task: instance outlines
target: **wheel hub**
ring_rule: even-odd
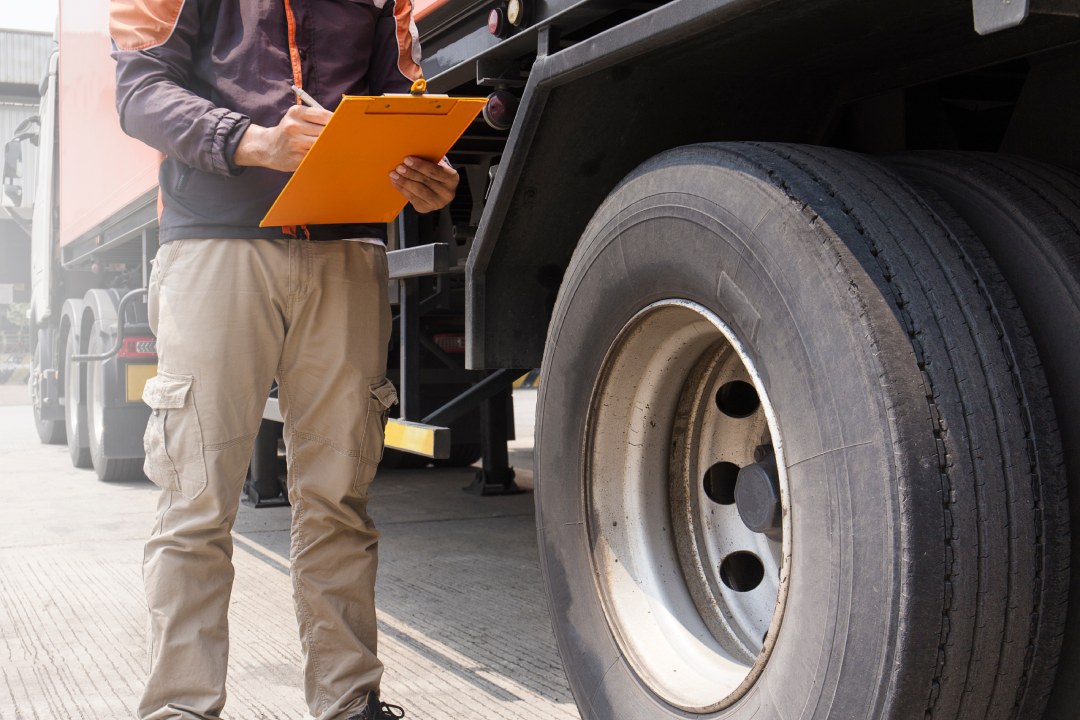
[[[586,498],[594,566],[605,614],[618,644],[638,677],[665,702],[689,712],[711,712],[735,702],[762,672],[780,626],[786,594],[790,536],[782,446],[768,398],[748,355],[730,329],[704,306],[673,299],[650,306],[632,319],[613,343],[593,394],[587,427]]]
[[[735,503],[742,521],[751,531],[759,533],[772,533],[779,530],[782,513],[782,506],[778,474],[774,459],[769,459],[764,462],[755,463],[739,469],[735,489]]]

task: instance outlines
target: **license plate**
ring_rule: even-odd
[[[143,390],[146,382],[157,374],[157,364],[128,364],[126,367],[126,400],[130,403],[141,402]]]

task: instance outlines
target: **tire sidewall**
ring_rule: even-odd
[[[101,480],[108,475],[108,460],[104,452],[105,428],[94,428],[96,394],[102,391],[104,362],[87,362],[85,366],[86,398],[84,420],[92,466]],[[87,354],[94,355],[104,352],[105,344],[101,340],[101,329],[96,320],[92,325],[89,336]],[[103,395],[100,401],[104,402]]]
[[[858,291],[874,285],[827,228],[812,222],[800,205],[750,171],[717,166],[693,152],[672,152],[646,164],[612,194],[595,216],[579,245],[555,309],[544,361],[537,420],[537,498],[541,553],[559,645],[578,704],[586,718],[697,717],[667,705],[641,682],[621,652],[605,619],[589,550],[591,542],[583,472],[589,404],[609,347],[629,320],[651,303],[674,298],[704,305],[735,332],[755,364],[776,412],[791,486],[792,551],[786,608],[776,645],[760,678],[739,701],[709,717],[913,717],[917,707],[897,698],[896,643],[901,616],[918,611],[902,593],[901,548],[910,523],[898,477],[919,481],[917,468],[899,467],[894,445],[910,441],[887,419],[901,401],[880,385],[883,358],[911,355],[900,328],[877,293]],[[889,372],[919,384],[913,369],[891,368]]]
[[[82,391],[82,370],[79,364],[71,361],[72,356],[79,354],[78,340],[74,328],[69,328],[64,345],[64,352],[62,356],[64,364],[64,395],[65,399],[64,420],[69,456],[74,466],[80,468],[89,468],[91,462],[87,439],[85,407],[80,403],[80,395]],[[74,402],[74,409],[69,405]]]

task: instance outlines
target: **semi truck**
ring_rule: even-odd
[[[491,373],[469,392],[491,401],[511,375],[540,366],[534,470],[540,560],[559,651],[580,713],[591,720],[706,718],[1070,720],[1080,706],[1080,512],[1080,78],[1080,3],[1070,0],[803,0],[414,0],[430,92],[489,98],[483,118],[450,155],[466,180],[452,207],[439,218],[403,217],[395,226],[420,274],[444,244],[463,257],[465,359],[470,372]],[[145,324],[136,305],[114,310],[123,290],[144,284],[149,253],[106,256],[118,232],[152,245],[152,197],[136,183],[124,208],[144,208],[103,229],[65,202],[61,163],[57,253],[46,271],[66,277],[34,310],[39,334],[37,398],[92,396],[101,385],[76,385],[67,347],[94,354],[125,326],[117,378],[137,385]],[[60,94],[101,87],[101,113],[112,102],[104,86],[81,79],[91,53],[66,70],[65,25],[78,40],[101,31],[104,9],[87,2],[61,23]],[[85,150],[100,150],[96,186],[127,187],[108,174],[153,161],[133,145],[106,150],[96,134]],[[403,430],[435,443],[454,400],[433,413],[406,414]],[[57,433],[62,416],[38,401],[42,434]],[[58,127],[46,94],[42,137]],[[60,156],[80,128],[64,128],[61,100]]]

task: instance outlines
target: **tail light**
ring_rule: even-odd
[[[465,350],[465,337],[464,333],[444,333],[440,334],[435,334],[432,339],[435,344],[446,353],[451,354],[464,354]]]
[[[156,339],[152,337],[130,337],[125,338],[117,355],[118,358],[131,360],[132,359],[156,359],[157,355],[156,350]]]

